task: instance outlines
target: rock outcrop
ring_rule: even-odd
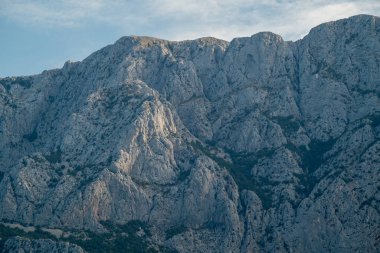
[[[32,252],[51,253],[84,253],[83,249],[78,246],[72,244],[67,242],[55,242],[49,239],[42,239],[32,240],[20,237],[16,237],[7,240],[4,245],[3,252],[16,253]]]
[[[152,251],[212,252],[377,252],[380,247],[380,18],[372,16],[360,15],[314,27],[307,36],[296,42],[285,41],[278,35],[266,32],[228,42],[212,38],[203,38],[191,41],[175,42],[146,37],[123,37],[114,44],[97,51],[81,62],[67,62],[62,69],[50,70],[35,76],[0,78],[0,220],[75,233],[82,230],[87,240],[107,235],[110,242],[119,241],[119,236],[132,245],[137,239]],[[31,240],[18,238],[5,241],[6,249],[28,249],[37,245],[50,245],[57,252],[81,252],[79,247],[69,248],[69,241],[91,251],[82,237]]]

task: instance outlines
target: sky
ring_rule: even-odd
[[[61,68],[66,61],[75,61],[82,60],[93,52],[107,45],[115,42],[118,38],[128,35],[141,35],[173,40],[195,39],[200,37],[211,36],[229,41],[233,38],[250,36],[260,31],[269,31],[279,34],[286,40],[297,40],[308,34],[310,29],[322,23],[348,17],[358,14],[368,14],[380,16],[380,0],[269,0],[265,1],[251,0],[0,0],[0,77],[37,74],[47,69]]]

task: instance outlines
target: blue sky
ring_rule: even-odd
[[[320,0],[269,0],[265,1],[249,0],[70,0],[0,0],[0,77],[36,74],[46,69],[61,68],[66,60],[74,61],[81,60],[96,50],[114,42],[119,38],[126,35],[144,35],[173,40],[193,39],[206,36],[211,36],[227,40],[237,37],[249,36],[260,31],[271,31],[281,35],[287,40],[296,40],[302,38],[313,27],[321,23],[363,13],[380,16],[380,0],[338,0],[334,1]]]

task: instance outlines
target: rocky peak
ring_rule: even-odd
[[[323,24],[311,30],[310,34],[297,42],[286,42],[278,35],[268,32],[259,33],[247,38],[237,38],[229,42],[212,38],[176,42],[146,37],[128,36],[94,53],[81,62],[66,63],[62,69],[47,71],[35,76],[0,79],[0,243],[8,248],[28,250],[36,246],[81,252],[81,247],[90,252],[95,244],[105,251],[113,251],[122,245],[124,249],[135,250],[136,241],[142,250],[193,252],[299,252],[354,251],[377,252],[379,248],[380,222],[379,210],[380,90],[379,17],[360,15],[351,18]],[[56,230],[69,237],[56,237]],[[14,226],[35,230],[14,230]]]

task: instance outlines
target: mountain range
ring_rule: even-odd
[[[350,18],[322,24],[314,28],[302,39],[292,42],[270,32],[261,32],[250,37],[236,38],[229,42],[210,37],[178,42],[146,37],[133,36],[123,37],[79,62],[66,62],[63,68],[45,71],[38,75],[0,78],[0,249],[9,252],[380,252],[380,17],[360,15]]]

